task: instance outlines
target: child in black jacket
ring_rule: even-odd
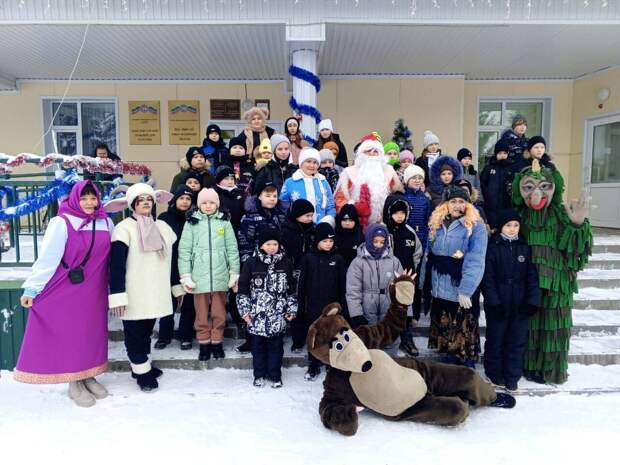
[[[400,194],[389,195],[384,205],[383,218],[392,237],[394,256],[400,260],[403,269],[419,271],[418,268],[422,258],[423,252],[422,245],[413,228],[407,223],[410,212],[410,207],[404,196]],[[413,317],[408,315],[406,329],[401,332],[401,340],[399,348],[407,355],[412,357],[417,356],[419,352],[413,340],[413,335],[412,331],[413,323]]]
[[[528,332],[528,317],[538,311],[541,301],[541,294],[536,267],[532,262],[531,250],[527,243],[519,234],[521,218],[514,210],[502,210],[498,216],[499,233],[495,234],[489,241],[486,257],[486,264],[482,287],[486,317],[486,338],[484,358],[485,371],[489,379],[498,386],[504,386],[511,391],[518,389],[518,381],[523,371],[523,361]]]
[[[352,261],[356,258],[358,246],[364,242],[364,237],[360,223],[358,213],[354,205],[345,203],[336,217],[336,232],[335,243],[336,253],[343,257],[347,269]]]
[[[319,223],[314,230],[313,237],[313,249],[302,258],[298,289],[298,300],[299,310],[305,317],[306,327],[310,326],[321,314],[324,307],[333,302],[339,302],[343,308],[346,308],[346,265],[344,259],[335,253],[334,246],[335,232],[331,225],[324,223]],[[321,362],[308,352],[309,367],[305,376],[306,381],[314,381],[320,372]]]

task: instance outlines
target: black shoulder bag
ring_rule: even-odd
[[[96,219],[94,219],[93,224],[91,240],[89,248],[86,255],[82,261],[77,267],[70,269],[66,263],[61,259],[61,264],[64,268],[69,270],[68,275],[69,279],[72,284],[78,284],[84,282],[84,272],[83,268],[89,259],[95,240]]]

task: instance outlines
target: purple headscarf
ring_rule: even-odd
[[[60,206],[58,212],[59,215],[66,214],[81,218],[84,220],[77,229],[79,230],[92,221],[98,219],[103,219],[108,218],[102,204],[99,189],[89,180],[85,180],[77,183],[73,186],[68,198],[63,201]],[[91,185],[95,191],[98,202],[98,206],[92,214],[87,214],[80,206],[80,197],[83,190],[87,185]]]

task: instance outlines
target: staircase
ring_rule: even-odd
[[[579,292],[575,297],[573,312],[573,327],[569,357],[569,364],[594,365],[613,365],[620,364],[620,233],[602,229],[595,234],[593,254],[587,267],[578,276]],[[218,367],[223,368],[252,369],[252,359],[250,354],[241,354],[234,351],[235,347],[243,342],[238,336],[237,327],[231,324],[226,330],[224,346],[226,353],[226,359],[201,362],[197,360],[198,350],[196,342],[191,351],[180,351],[179,342],[175,340],[164,350],[152,350],[151,356],[155,364],[161,368],[204,370]],[[109,325],[110,345],[109,349],[110,369],[118,371],[128,371],[129,367],[123,342],[122,324],[118,319],[111,317]],[[423,316],[414,332],[416,344],[420,350],[420,358],[432,360],[438,359],[438,353],[426,349],[429,323],[428,317]],[[305,353],[295,354],[290,351],[290,338],[285,338],[284,367],[306,365]],[[483,345],[486,324],[483,312],[480,318],[481,341]],[[533,394],[556,392],[547,387],[533,390]]]

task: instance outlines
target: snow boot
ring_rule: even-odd
[[[307,381],[315,381],[321,371],[321,366],[315,363],[311,362],[310,362],[309,366],[306,373],[305,372],[304,379]]]
[[[253,382],[253,386],[256,387],[261,387],[261,389],[264,385],[264,379],[262,378],[255,378]]]
[[[272,381],[271,388],[273,388],[275,389],[283,387],[283,384],[281,380],[275,380],[277,381]]]
[[[491,407],[496,407],[509,409],[513,408],[516,404],[516,399],[512,395],[505,393],[497,392],[496,394],[497,396],[495,400],[488,405]]]
[[[146,374],[150,374],[155,379],[160,377],[163,373],[164,372],[160,369],[154,366],[151,366],[151,370]],[[137,377],[139,376],[132,372],[131,376],[133,377],[131,378],[137,379]]]
[[[192,348],[192,341],[181,341],[180,348],[182,350],[191,350]]]
[[[106,388],[101,384],[96,381],[96,379],[91,377],[83,381],[86,389],[97,399],[101,399],[106,398],[109,394]]]
[[[212,353],[215,359],[224,359],[225,357],[225,353],[223,349],[223,344],[221,343],[215,343],[217,344],[212,344]]]
[[[81,407],[91,407],[96,404],[96,400],[93,394],[87,390],[83,382],[84,381],[74,381],[69,383],[69,397],[73,400],[75,404]]]
[[[198,359],[200,361],[206,361],[210,360],[212,351],[212,346],[209,342],[205,344],[199,344],[200,348]]]
[[[140,374],[136,375],[137,384],[143,392],[148,393],[153,392],[158,389],[158,383],[156,379],[151,370],[144,374]]]
[[[399,349],[403,351],[407,357],[416,357],[419,355],[419,351],[416,346],[413,339],[411,333],[407,332],[403,332],[401,335],[401,341],[399,347]]]
[[[166,348],[171,342],[171,340],[167,339],[158,339],[154,345],[154,349],[160,350]]]

